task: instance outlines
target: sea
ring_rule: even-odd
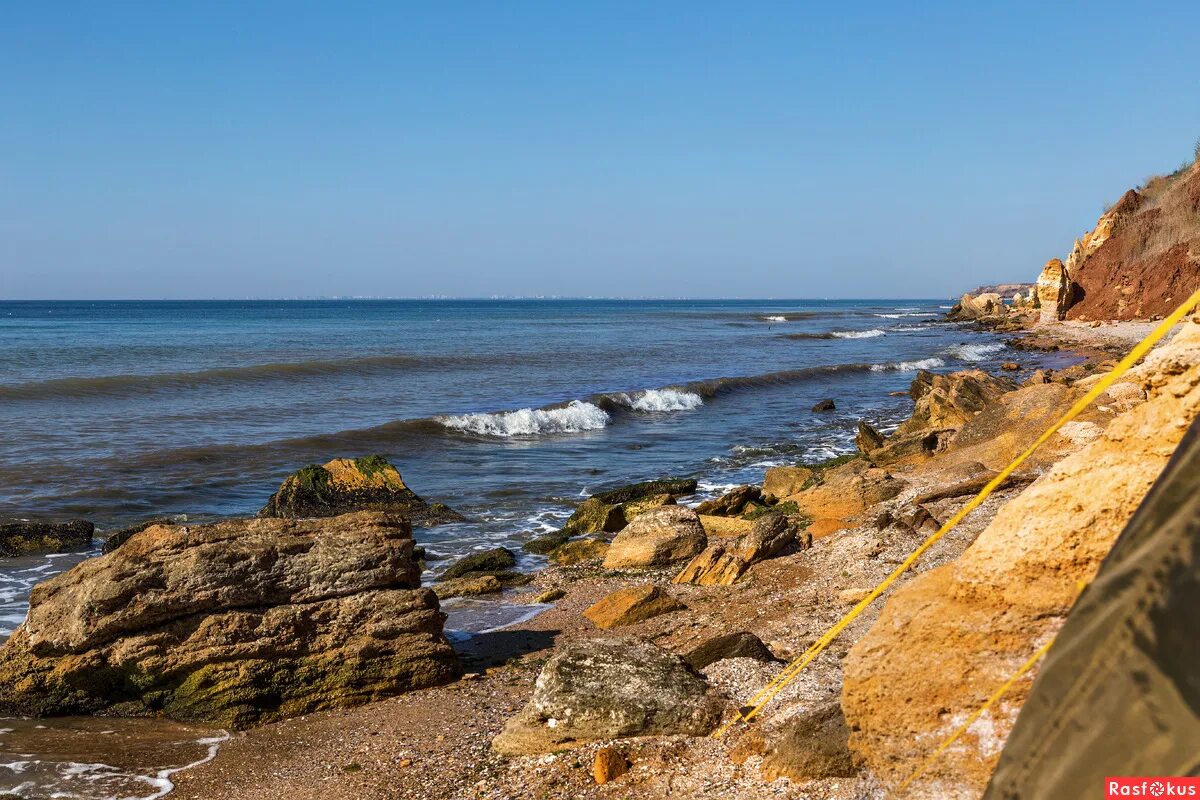
[[[306,464],[379,453],[396,465],[411,488],[430,502],[445,502],[470,521],[415,531],[430,557],[427,581],[459,555],[500,545],[511,548],[560,526],[582,497],[621,484],[661,477],[695,477],[701,488],[692,503],[743,483],[759,482],[769,466],[817,461],[851,451],[860,418],[887,432],[912,412],[906,391],[918,369],[946,372],[1018,360],[1024,369],[1062,365],[1065,355],[1013,352],[1000,335],[945,321],[947,299],[899,300],[425,300],[0,302],[0,519],[89,519],[104,533],[164,515],[188,523],[255,514],[287,475]],[[0,720],[0,789],[25,797],[152,797],[169,791],[169,772],[215,751],[222,732],[107,724],[109,739],[160,755],[140,760],[115,746],[109,756],[70,757],[73,732],[95,733],[91,721]],[[0,559],[0,641],[23,621],[32,586],[98,553],[98,545],[76,553]],[[446,602],[451,640],[500,627],[539,609],[509,600]],[[520,567],[535,570],[545,559],[522,553]],[[836,402],[833,412],[810,411],[823,398]]]

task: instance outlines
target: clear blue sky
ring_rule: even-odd
[[[0,298],[216,297],[349,295],[798,296],[942,296],[991,280],[1031,279],[1126,188],[1188,159],[1200,128],[1200,3],[838,3],[675,3],[53,3],[7,3],[0,32]]]

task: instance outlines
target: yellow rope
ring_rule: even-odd
[[[880,596],[932,546],[955,527],[972,511],[983,503],[1013,472],[1060,429],[1080,414],[1138,361],[1200,302],[1200,290],[1197,290],[1120,361],[1115,368],[1104,376],[1058,420],[1025,450],[995,476],[983,489],[919,546],[914,552],[800,656],[787,665],[780,673],[750,700],[751,710],[743,715],[741,711],[712,734],[714,738],[721,738],[733,724],[752,719],[784,688],[793,680],[849,625]]]

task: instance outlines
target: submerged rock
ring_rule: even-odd
[[[836,410],[836,405],[833,399],[823,399],[814,405],[811,409],[814,412],[824,412]]]
[[[634,639],[608,638],[575,640],[559,648],[542,669],[528,705],[509,721],[491,746],[499,753],[511,755],[542,753],[595,741],[637,736],[686,734],[700,737],[712,731],[719,721],[723,707],[703,676],[699,675],[680,657],[649,642]]]
[[[604,567],[612,569],[663,566],[692,557],[704,549],[707,541],[705,532],[699,517],[694,510],[678,506],[666,506],[643,514],[616,536],[604,560]]]
[[[200,721],[239,728],[328,708],[345,707],[451,681],[459,672],[456,656],[442,635],[443,615],[433,592],[420,588],[409,521],[398,515],[363,512],[326,519],[252,519],[197,526],[150,526],[112,553],[88,560],[34,588],[27,619],[0,649],[0,712],[20,715],[111,714],[135,716],[161,714],[185,721]]]
[[[94,530],[94,524],[85,520],[72,520],[64,522],[55,522],[19,520],[0,524],[0,557],[11,557],[24,554],[69,552],[87,547],[92,541]]]
[[[398,470],[382,456],[375,455],[355,459],[339,458],[322,465],[309,465],[288,477],[259,513],[260,517],[284,517],[291,518],[328,517],[358,511],[380,511],[404,514],[415,524],[431,525],[466,520],[463,516],[441,503],[429,504],[406,486]]]
[[[644,585],[619,590],[605,597],[584,611],[584,615],[600,628],[604,629],[635,624],[659,615],[685,609],[684,605],[675,600],[671,595],[654,585]]]

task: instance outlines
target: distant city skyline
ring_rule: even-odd
[[[350,2],[317,7],[275,3],[228,6],[46,4],[9,7],[0,37],[0,299],[141,299],[334,297],[795,298],[948,298],[980,284],[1032,281],[1047,258],[1060,257],[1122,191],[1190,159],[1200,128],[1193,39],[1200,17],[1196,3],[960,4],[813,6],[784,3],[370,5]]]

